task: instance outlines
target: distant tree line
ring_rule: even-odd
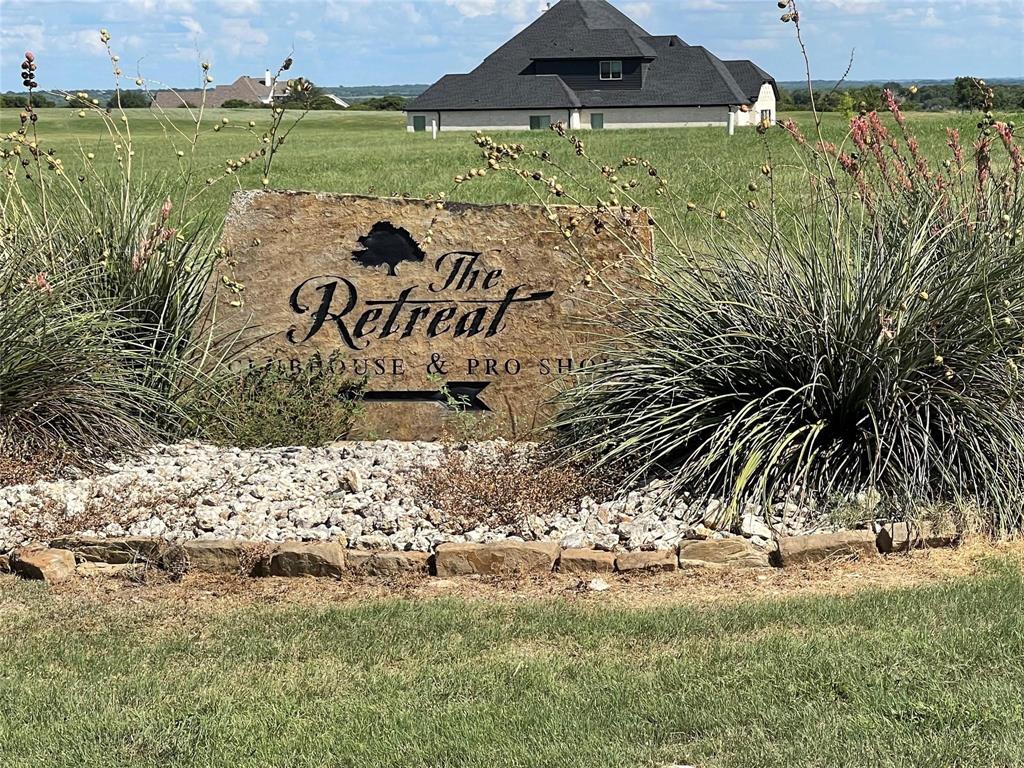
[[[389,96],[376,97],[353,103],[350,108],[354,110],[375,111],[403,111],[408,101],[406,97],[398,95],[387,95]]]
[[[301,92],[291,93],[275,101],[275,106],[282,106],[288,108],[307,108],[313,110],[334,110],[343,109],[329,95],[324,88],[310,84],[309,88]],[[387,95],[363,100],[351,104],[350,109],[368,111],[403,111],[408,101],[404,95]],[[123,90],[120,95],[120,105],[124,108],[148,108],[152,102],[150,96],[141,90]],[[12,93],[0,94],[0,107],[22,109],[27,106],[28,98],[26,94]],[[38,108],[51,108],[59,106],[72,106],[62,99],[58,101],[36,92],[33,96],[33,107]],[[270,105],[238,99],[230,99],[223,104],[223,108],[262,108]],[[118,97],[113,93],[106,101],[106,107],[112,109],[118,107]]]
[[[151,100],[149,96],[142,91],[134,90],[123,90],[120,95],[120,106],[124,108],[146,108],[150,106]],[[32,104],[34,108],[74,107],[79,108],[75,105],[62,99],[58,102],[40,93],[35,93],[32,98]],[[6,93],[8,94],[0,94],[0,107],[24,109],[28,104],[28,97],[24,94]],[[110,109],[116,108],[119,104],[118,97],[115,93],[107,99],[105,106]]]
[[[984,109],[986,93],[990,88],[993,95],[993,108],[1002,111],[1024,110],[1024,84],[986,84],[984,80],[971,77],[957,77],[953,83],[913,86],[892,82],[881,85],[871,85],[833,90],[823,89],[814,91],[818,110],[851,114],[863,109],[874,109],[882,107],[883,92],[889,88],[897,96],[905,111],[946,111],[950,110],[975,111]],[[781,89],[778,107],[781,111],[810,109],[810,96],[807,89]]]
[[[328,94],[326,90],[318,86],[314,86],[309,90],[301,93],[291,94],[275,101],[274,106],[281,106],[287,108],[307,108],[311,110],[334,110],[343,109]],[[349,109],[367,111],[400,111],[404,109],[407,102],[406,97],[395,95],[380,97],[375,97],[351,104]],[[271,105],[249,102],[238,99],[232,99],[225,102],[222,106],[226,108],[254,108],[267,107]]]

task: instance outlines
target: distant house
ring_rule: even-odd
[[[273,82],[271,73],[268,69],[262,78],[242,76],[229,85],[219,85],[206,91],[205,103],[207,107],[217,108],[229,101],[238,100],[254,104],[269,104],[272,97],[278,100],[286,95],[286,81]],[[199,106],[203,99],[203,90],[194,90],[160,91],[154,97],[154,105],[164,108],[176,108],[186,105]],[[273,93],[270,92],[273,84]]]
[[[346,109],[350,107],[350,104],[346,101],[334,94],[329,93],[325,93],[324,95],[342,109]]]
[[[406,107],[408,131],[442,130],[541,129],[561,120],[572,129],[702,126],[736,127],[757,125],[761,120],[775,121],[778,92],[773,77],[749,60],[722,61],[702,47],[690,45],[675,35],[653,36],[604,0],[561,0],[468,74],[447,74]]]

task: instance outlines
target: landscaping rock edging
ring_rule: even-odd
[[[347,575],[393,578],[404,575],[469,576],[536,575],[557,573],[582,575],[601,573],[643,574],[705,568],[714,570],[789,567],[833,559],[870,558],[894,551],[894,542],[903,547],[901,534],[908,531],[904,551],[917,546],[952,546],[960,540],[946,532],[929,531],[914,535],[914,529],[891,523],[876,534],[867,530],[779,538],[775,557],[742,539],[687,541],[672,549],[612,553],[597,549],[563,548],[556,542],[527,542],[512,540],[486,544],[442,543],[435,553],[346,549],[345,542],[285,542],[273,545],[245,540],[199,540],[171,546],[157,538],[131,537],[110,540],[68,536],[53,540],[49,548],[29,547],[16,550],[3,564],[20,577],[58,583],[74,576],[115,576],[135,566],[218,575],[337,578]]]
[[[766,509],[746,504],[735,517],[720,499],[666,500],[663,480],[600,499],[585,495],[536,514],[465,519],[419,489],[416,480],[446,467],[445,461],[458,456],[469,477],[507,460],[509,448],[530,452],[537,445],[491,441],[457,443],[354,441],[313,448],[244,449],[189,443],[154,446],[128,461],[106,465],[101,471],[26,485],[0,487],[0,553],[63,535],[103,538],[154,537],[177,544],[206,539],[242,539],[265,542],[346,540],[349,548],[433,553],[443,543],[494,543],[510,539],[555,541],[565,548],[635,551],[673,549],[686,539],[743,538],[770,551],[774,537],[838,530],[838,526],[810,503],[802,507],[797,496]]]

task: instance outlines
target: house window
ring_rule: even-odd
[[[414,132],[424,132],[426,129],[426,116],[421,115],[413,116],[413,124]]]
[[[550,115],[534,115],[530,117],[530,130],[543,130],[549,128],[551,124],[551,120]]]
[[[600,80],[622,80],[622,60],[600,61]]]
[[[771,122],[772,117],[772,113],[770,109],[765,109],[760,111],[760,118],[762,122],[766,121]]]
[[[592,113],[590,117],[591,128],[595,130],[599,130],[604,128],[604,117],[603,113]]]

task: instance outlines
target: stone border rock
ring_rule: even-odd
[[[869,529],[779,538],[774,556],[742,538],[683,541],[674,549],[622,552],[560,547],[557,542],[529,542],[509,540],[486,544],[440,544],[434,554],[412,551],[346,549],[344,540],[324,542],[289,542],[273,544],[243,540],[205,539],[174,545],[152,537],[109,538],[65,537],[52,541],[49,547],[25,547],[0,560],[0,573],[11,571],[23,577],[57,583],[75,576],[115,576],[136,565],[182,573],[186,571],[223,575],[340,578],[346,574],[390,578],[402,576],[533,575],[559,573],[584,575],[599,573],[646,574],[696,568],[719,569],[786,567],[842,558],[866,558],[918,548],[954,546],[961,540],[956,531],[903,523],[887,523],[876,534]]]

